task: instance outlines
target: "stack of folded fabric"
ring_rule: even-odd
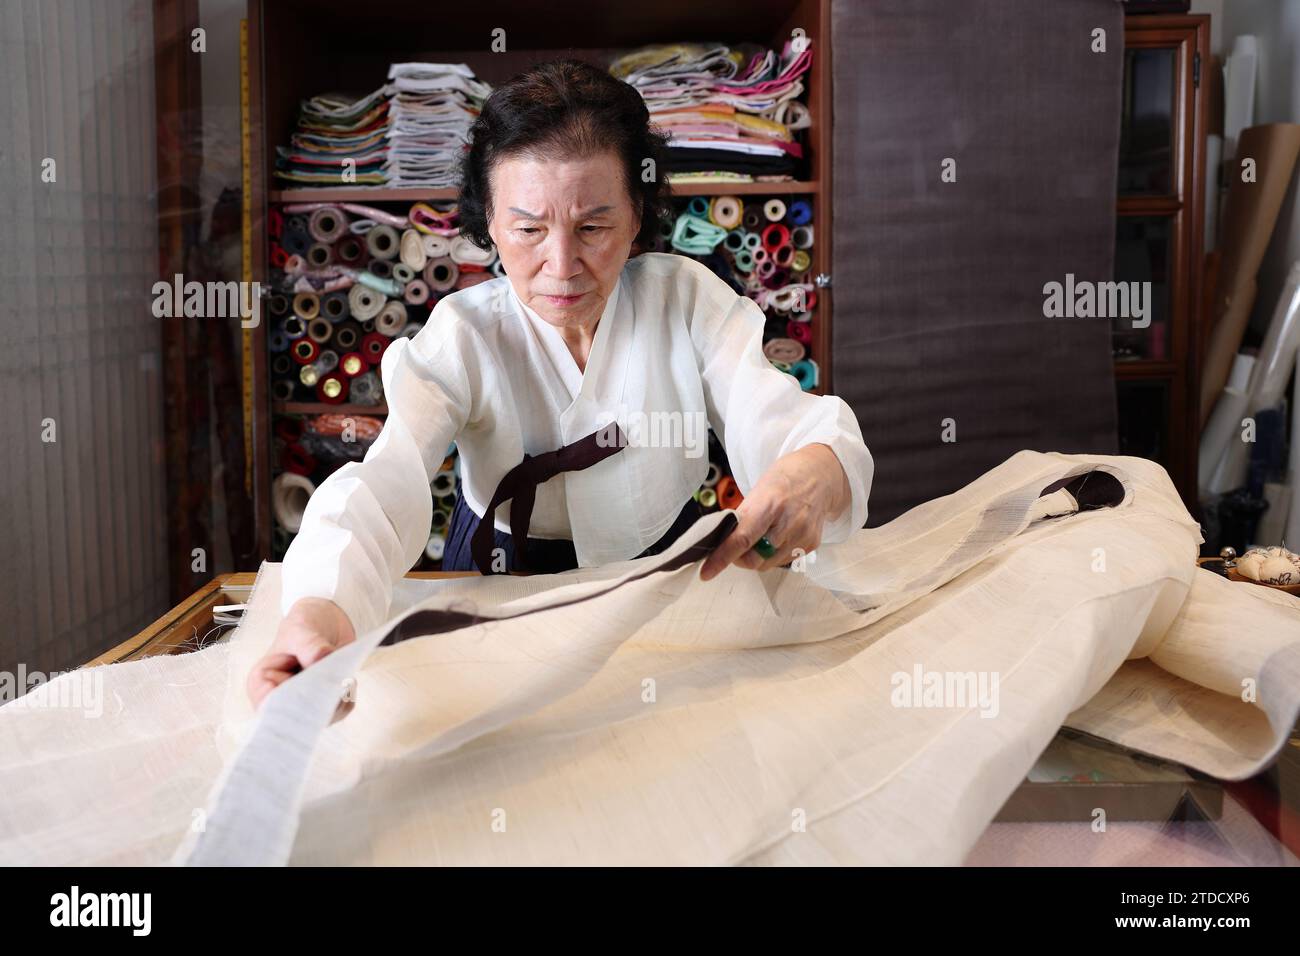
[[[471,127],[490,91],[490,87],[476,78],[465,64],[402,63],[391,65],[389,73],[390,87],[393,92],[390,138],[391,148],[386,167],[389,185],[396,187],[413,186],[452,187],[458,183],[457,164]]]
[[[669,174],[672,181],[741,181],[792,179],[804,154],[794,132],[809,125],[808,109],[797,99],[804,89],[801,78],[810,67],[812,54],[807,43],[787,43],[781,55],[771,50],[696,44],[661,45],[643,48],[616,59],[609,71],[637,89],[645,99],[653,122],[669,135]]]
[[[276,178],[309,185],[381,185],[386,182],[385,165],[388,153],[389,111],[388,90],[386,86],[359,98],[338,94],[326,94],[302,101],[297,129],[289,147],[277,147]]]

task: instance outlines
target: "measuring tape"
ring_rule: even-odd
[[[248,21],[244,18],[240,23],[240,83],[241,139],[242,225],[242,278],[245,289],[251,290],[253,278],[252,244],[251,130],[248,33]],[[245,454],[245,493],[251,498],[253,493],[253,329],[242,327],[242,402]],[[260,316],[260,302],[254,303],[250,296],[250,309],[256,309]]]

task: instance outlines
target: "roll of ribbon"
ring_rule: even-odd
[[[790,243],[790,231],[784,224],[774,222],[765,227],[761,235],[761,244],[770,254],[775,250]]]
[[[313,239],[320,243],[328,244],[335,241],[346,232],[347,224],[347,218],[340,209],[328,206],[314,210],[311,214],[308,224],[308,230]]]
[[[404,293],[405,285],[414,279],[416,274],[409,266],[402,262],[397,262],[393,267],[393,280],[402,284]]]
[[[785,217],[787,209],[786,205],[781,199],[773,198],[767,201],[763,207],[764,217],[771,222],[778,222]]]
[[[301,365],[309,364],[316,359],[320,351],[318,343],[306,337],[295,340],[291,350],[291,354],[295,362]]]
[[[404,303],[394,300],[387,303],[375,319],[375,327],[376,331],[386,336],[392,337],[398,335],[407,322],[407,313]]]
[[[436,473],[434,479],[430,482],[431,492],[434,496],[439,496],[454,493],[455,489],[455,475],[453,471],[441,470]]]
[[[716,492],[718,505],[724,509],[733,509],[739,507],[745,498],[731,476],[725,476],[718,481]]]
[[[330,340],[334,331],[334,325],[326,318],[319,316],[309,322],[307,328],[307,336],[316,343],[322,345]]]
[[[331,322],[337,323],[347,318],[350,314],[348,294],[341,292],[333,292],[321,298],[320,315]]]
[[[687,211],[689,215],[700,218],[707,218],[710,206],[708,199],[701,196],[697,196],[688,201]]]
[[[354,351],[343,355],[339,360],[338,369],[341,373],[349,377],[354,377],[362,374],[368,370],[369,366],[362,354]]]
[[[379,376],[373,371],[369,371],[350,380],[350,394],[354,403],[360,405],[378,405],[382,399],[382,389]]]
[[[393,264],[390,260],[374,259],[369,262],[367,266],[367,271],[372,275],[382,279],[388,279],[392,277],[393,271]]]
[[[717,494],[714,488],[708,487],[702,489],[698,492],[697,499],[700,505],[706,509],[712,509],[716,507],[718,503]]]
[[[350,313],[355,319],[362,320],[373,318],[383,309],[385,302],[384,296],[367,286],[359,284],[353,286],[348,292],[348,301]]]
[[[273,481],[272,494],[273,511],[279,524],[290,533],[298,533],[309,500],[316,487],[307,477],[290,472],[283,472]]]
[[[813,337],[811,323],[791,320],[787,326],[787,333],[789,338],[801,344],[806,348],[812,341]]]
[[[397,231],[393,226],[385,224],[377,226],[366,234],[366,247],[373,258],[388,260],[394,258],[398,254],[400,241]]]
[[[426,262],[430,259],[448,258],[452,249],[450,239],[439,235],[426,235],[421,238],[426,258]]]
[[[777,338],[769,341],[763,345],[764,355],[771,361],[785,362],[792,366],[803,359],[807,353],[804,344],[792,338]]]
[[[712,488],[716,486],[721,477],[721,468],[714,462],[710,460],[707,474],[703,483],[705,487]]]
[[[359,344],[361,337],[361,326],[353,318],[337,324],[333,344],[341,352],[347,352],[355,350]]]
[[[790,239],[793,245],[798,249],[807,249],[812,247],[814,242],[814,236],[812,228],[808,226],[798,226],[791,231]]]
[[[798,274],[807,271],[811,265],[811,258],[807,251],[797,248],[794,252],[791,263],[791,269]]]
[[[791,225],[796,226],[805,225],[811,222],[812,218],[812,209],[811,204],[806,200],[800,199],[791,202],[787,211],[787,220]]]
[[[718,196],[713,199],[709,206],[709,218],[715,225],[729,230],[734,229],[742,223],[743,205],[739,198],[732,196]]]
[[[378,365],[384,352],[392,341],[390,337],[377,331],[366,334],[363,338],[360,351],[370,365]]]
[[[790,372],[799,383],[802,390],[809,391],[816,387],[818,383],[819,373],[816,363],[809,358],[794,364],[791,368]]]
[[[405,288],[403,296],[405,302],[410,305],[420,305],[428,301],[430,295],[430,291],[426,282],[422,279],[413,279]]]
[[[348,236],[338,242],[335,247],[336,258],[343,263],[356,266],[363,264],[367,256],[364,244],[357,238]]]
[[[268,346],[271,352],[276,353],[281,353],[287,351],[290,345],[290,338],[284,333],[283,329],[273,329],[268,334]]]
[[[311,245],[306,253],[305,258],[309,265],[315,268],[322,268],[330,263],[333,259],[333,249],[327,244],[318,242]]]
[[[443,535],[439,534],[431,533],[426,545],[425,552],[426,556],[432,561],[441,561],[445,552],[445,539]]]
[[[286,379],[280,379],[272,383],[271,389],[273,398],[278,401],[288,401],[292,400],[294,393],[294,384],[292,380]]]
[[[306,322],[298,316],[294,315],[286,316],[281,325],[281,330],[286,337],[291,340],[296,340],[306,336]]]
[[[320,296],[314,293],[300,293],[294,296],[293,305],[293,310],[296,315],[305,320],[311,320],[319,314],[320,306]]]
[[[400,260],[412,270],[417,273],[423,270],[428,258],[422,240],[421,234],[414,229],[408,229],[402,234],[400,242]]]
[[[456,264],[449,259],[430,260],[424,271],[424,280],[432,292],[444,292],[453,288],[459,276],[459,270]]]
[[[340,404],[348,398],[348,381],[336,371],[320,378],[316,386],[316,394],[319,401],[331,404]]]

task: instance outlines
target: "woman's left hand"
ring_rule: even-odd
[[[744,568],[764,570],[790,563],[797,548],[805,555],[819,547],[824,522],[838,518],[850,503],[851,492],[846,474],[836,455],[826,444],[811,444],[780,458],[767,470],[736,510],[738,525],[706,560],[701,570],[701,580],[709,580],[732,563]],[[765,559],[752,548],[763,535],[775,548],[775,554]]]

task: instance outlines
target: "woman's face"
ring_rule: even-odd
[[[640,214],[628,195],[620,162],[611,152],[586,158],[567,160],[538,159],[524,154],[499,160],[491,174],[492,207],[488,229],[509,279],[518,297],[551,325],[562,327],[589,326],[598,320],[628,258],[640,224]]]

